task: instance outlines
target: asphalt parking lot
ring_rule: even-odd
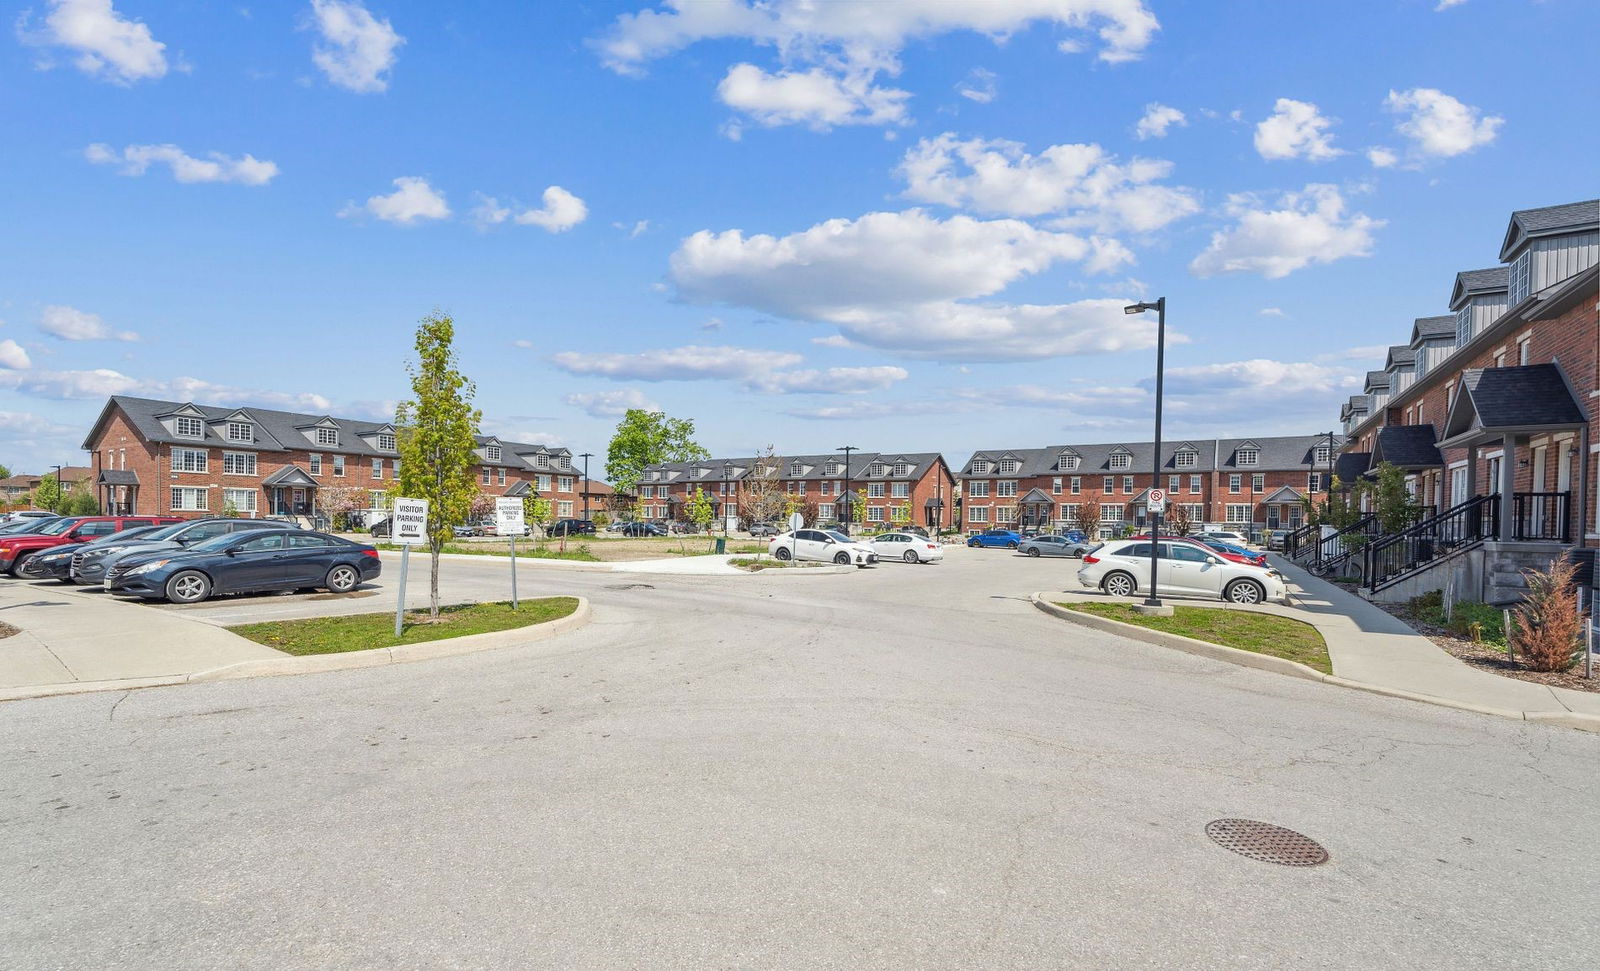
[[[362,670],[0,704],[0,911],[0,963],[7,967],[273,968],[634,967],[1570,967],[1586,965],[1600,941],[1581,913],[1600,863],[1594,842],[1574,835],[1600,795],[1597,736],[1356,693],[1183,655],[1062,624],[1022,600],[1058,585],[1077,564],[954,547],[946,563],[821,576],[661,577],[549,572],[523,577],[523,596],[579,592],[595,605],[590,627],[528,648]],[[1204,837],[1205,823],[1225,816],[1273,821],[1321,840],[1332,862],[1308,869],[1270,866],[1226,851]],[[372,609],[386,595],[339,601],[255,598],[194,613]],[[502,565],[451,561],[446,594],[505,595]]]

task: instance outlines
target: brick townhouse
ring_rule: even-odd
[[[962,471],[964,520],[970,529],[1007,526],[1035,529],[1062,529],[1078,525],[1082,508],[1098,513],[1100,538],[1114,536],[1124,525],[1144,526],[1154,458],[1154,444],[1145,442],[976,451]],[[1249,530],[1291,528],[1301,526],[1305,501],[1325,494],[1335,454],[1343,440],[1325,435],[1186,440],[1163,445],[1159,469],[1169,503],[1184,506],[1193,524],[1224,524]]]
[[[1411,543],[1403,563],[1379,564],[1388,576],[1368,578],[1369,585],[1405,586],[1401,593],[1442,582],[1442,576],[1408,582],[1436,565],[1442,547],[1465,554],[1485,542],[1489,558],[1457,578],[1491,599],[1512,583],[1495,581],[1567,544],[1595,545],[1600,535],[1594,484],[1600,441],[1594,426],[1595,399],[1600,396],[1600,335],[1596,322],[1600,252],[1600,199],[1514,212],[1502,240],[1499,266],[1462,271],[1451,282],[1447,315],[1418,318],[1412,326],[1409,369],[1391,354],[1380,379],[1386,393],[1375,395],[1373,381],[1341,409],[1348,445],[1338,467],[1369,476],[1383,462],[1401,468],[1426,517],[1415,535],[1436,540],[1448,532],[1449,542]],[[1468,542],[1458,535],[1464,528],[1474,533]]]
[[[775,475],[783,492],[800,503],[816,502],[819,522],[845,521],[844,497],[854,497],[861,510],[858,520],[868,526],[891,524],[896,509],[907,510],[911,522],[933,529],[953,522],[955,479],[941,453],[851,453],[847,466],[844,453],[777,457]],[[644,469],[638,486],[641,515],[645,519],[679,518],[698,489],[710,494],[718,517],[737,517],[739,501],[756,471],[756,457],[710,459],[702,462],[653,465]]]
[[[398,480],[399,461],[393,424],[247,407],[234,408],[116,396],[109,399],[82,445],[90,453],[97,496],[107,513],[140,514],[217,515],[230,506],[243,516],[312,516],[320,511],[319,490],[350,486],[368,491],[370,505],[377,506]],[[474,474],[484,494],[526,496],[530,491],[550,499],[555,516],[571,516],[581,500],[581,485],[569,450],[479,436]]]

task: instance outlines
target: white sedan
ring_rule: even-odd
[[[836,531],[816,529],[803,529],[776,535],[769,540],[769,553],[779,560],[805,560],[829,562],[842,565],[866,566],[877,562],[878,556],[870,546],[855,541]]]
[[[1216,597],[1236,604],[1252,604],[1286,600],[1287,589],[1282,577],[1276,570],[1226,561],[1195,544],[1182,542],[1168,543],[1159,543],[1157,559],[1158,594],[1181,594]],[[1127,597],[1149,588],[1151,542],[1134,540],[1109,542],[1085,556],[1077,576],[1083,587],[1099,589],[1114,596]]]
[[[912,533],[898,532],[891,532],[877,536],[870,540],[870,545],[880,560],[901,560],[908,563],[937,562],[944,558],[944,550],[938,542]]]

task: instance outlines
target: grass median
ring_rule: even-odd
[[[583,543],[565,551],[520,543],[517,549],[517,558],[532,559],[551,559],[590,562],[599,562],[600,558],[595,556]],[[446,543],[441,548],[441,553],[509,557],[510,552],[507,544]],[[383,543],[376,546],[379,550],[396,552],[403,548],[397,544]],[[413,552],[426,556],[428,551],[425,546],[413,547]]]
[[[443,606],[438,621],[432,621],[424,611],[406,614],[401,637],[394,637],[394,616],[392,612],[260,623],[231,627],[231,632],[291,655],[306,656],[385,648],[538,625],[569,616],[577,609],[578,600],[568,596],[519,601],[518,610],[512,610],[509,601]]]
[[[1082,602],[1060,602],[1056,606],[1125,623],[1297,662],[1324,673],[1332,674],[1332,667],[1324,638],[1313,626],[1293,619],[1250,611],[1205,607],[1175,606],[1172,617],[1148,616],[1136,613],[1130,604]]]

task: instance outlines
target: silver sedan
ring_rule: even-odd
[[[1032,557],[1047,556],[1059,556],[1080,558],[1097,544],[1086,540],[1078,541],[1060,535],[1042,535],[1025,540],[1018,546],[1018,552]]]

